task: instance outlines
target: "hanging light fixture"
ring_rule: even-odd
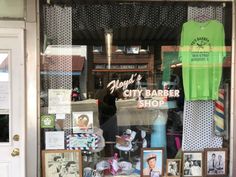
[[[106,45],[107,59],[108,64],[107,68],[110,69],[111,67],[112,50],[112,46],[113,32],[112,30],[105,30],[105,41]]]

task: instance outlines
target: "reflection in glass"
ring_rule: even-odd
[[[5,82],[3,81],[8,81],[9,77],[8,79],[8,54],[6,53],[0,53],[0,81]]]
[[[0,142],[9,142],[9,114],[5,114],[9,112],[9,78],[8,59],[8,53],[0,53]]]
[[[2,114],[4,115],[0,115],[0,142],[9,142],[9,115],[7,114]]]
[[[8,53],[0,53],[0,114],[5,114],[5,113],[10,111],[8,111],[9,109],[9,76],[8,59]]]

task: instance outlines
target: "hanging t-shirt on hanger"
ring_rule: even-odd
[[[224,28],[222,24],[216,20],[211,20],[204,22],[198,22],[191,20],[183,24],[181,36],[181,45],[180,49],[179,58],[182,62],[182,68],[183,78],[185,97],[186,100],[218,100],[218,91],[222,73],[222,66],[225,55],[226,57],[225,46],[225,39]]]

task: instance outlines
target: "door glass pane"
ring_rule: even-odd
[[[0,115],[0,142],[9,142],[9,115],[7,114],[4,114]]]
[[[8,57],[8,53],[6,53],[2,52],[1,54],[0,52],[0,142],[9,142],[9,76]]]

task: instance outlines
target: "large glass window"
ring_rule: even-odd
[[[201,3],[197,5],[193,3],[166,2],[124,3],[98,4],[94,2],[85,2],[74,6],[68,2],[65,7],[55,2],[54,7],[41,2],[41,24],[43,36],[40,73],[41,89],[41,140],[40,147],[43,152],[42,159],[42,174],[56,174],[62,177],[77,176],[82,173],[84,177],[100,176],[121,175],[134,176],[184,176],[227,175],[230,119],[229,113],[231,74],[231,28],[232,20],[231,3]],[[112,41],[105,40],[105,34],[107,30],[112,31],[111,36]],[[79,159],[75,157],[74,152],[79,152]],[[52,153],[49,158],[45,158],[47,153]]]

